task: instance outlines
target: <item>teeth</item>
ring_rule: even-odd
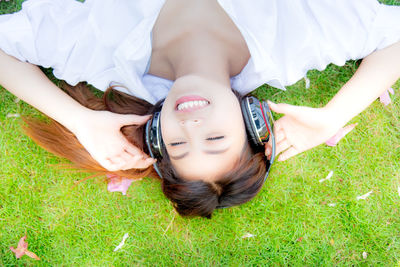
[[[179,104],[177,108],[179,110],[188,109],[186,108],[201,107],[206,106],[208,103],[208,101],[202,100],[197,100],[193,101],[190,101]]]

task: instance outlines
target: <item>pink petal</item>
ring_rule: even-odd
[[[27,237],[25,236],[21,238],[18,244],[18,248],[25,249],[27,249],[28,245],[27,241],[26,243],[25,241]]]
[[[25,256],[25,251],[20,250],[16,249],[15,248],[11,246],[10,249],[15,255],[16,258],[18,259],[22,257],[24,254]]]
[[[133,181],[134,180],[123,177],[118,176],[114,174],[107,174],[107,176],[109,179],[107,187],[107,190],[110,192],[121,192],[125,196],[128,190]]]
[[[352,124],[348,125],[341,129],[332,137],[328,140],[326,141],[326,145],[331,146],[336,146],[339,141],[346,135],[355,128],[356,125],[357,127],[357,122],[356,124]]]
[[[393,88],[390,88],[382,94],[379,98],[380,98],[380,102],[385,106],[389,105],[391,102],[390,94],[388,93],[394,94],[394,92]]]
[[[385,106],[389,105],[391,103],[391,99],[389,94],[388,91],[386,91],[378,98],[380,98],[380,102]]]
[[[11,247],[10,248],[11,251],[15,253],[16,258],[21,258],[24,254],[25,256],[26,250],[27,252],[28,243],[25,242],[26,236],[24,236],[19,240],[17,248]]]

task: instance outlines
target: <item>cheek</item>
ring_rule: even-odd
[[[161,131],[162,137],[164,141],[171,135],[171,130],[173,130],[174,129],[170,127],[172,123],[171,124],[169,113],[164,110],[164,106],[161,113]]]
[[[173,140],[175,140],[181,137],[181,131],[179,123],[173,116],[166,113],[161,115],[161,130],[162,138],[165,144],[169,143]]]
[[[168,143],[176,134],[177,128],[178,127],[174,126],[173,122],[167,119],[161,121],[161,130],[162,136],[164,143]]]
[[[175,116],[174,111],[174,107],[171,101],[167,101],[170,99],[167,97],[163,105],[161,112],[161,131],[164,142],[165,142],[172,139],[170,138],[176,138],[176,136],[179,132],[179,123]]]
[[[231,106],[226,106],[222,108],[216,112],[217,116],[214,117],[216,125],[217,125],[226,129],[227,130],[233,131],[237,131],[240,135],[245,131],[243,118],[240,107],[235,105],[229,105]]]

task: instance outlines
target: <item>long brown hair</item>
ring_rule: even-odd
[[[80,143],[73,133],[57,122],[49,118],[48,122],[43,121],[31,118],[24,118],[25,125],[23,127],[27,135],[31,137],[38,144],[50,152],[58,156],[63,157],[69,160],[79,169],[83,169],[93,171],[100,173],[110,173],[96,162]],[[89,87],[84,83],[80,83],[73,87],[66,84],[61,85],[64,91],[81,104],[86,107],[93,110],[108,110],[116,113],[125,114],[132,114],[143,115],[152,114],[154,106],[146,101],[130,96],[114,89],[117,86],[111,86],[105,93],[102,98],[97,97]],[[143,150],[143,136],[144,126],[124,126],[121,130],[127,139],[136,146]],[[135,179],[141,178],[147,176],[157,177],[152,167],[145,169],[132,169],[114,172],[119,176]]]
[[[162,189],[167,198],[171,200],[178,213],[184,216],[201,216],[210,218],[214,209],[221,207],[229,207],[247,202],[257,194],[263,185],[266,168],[266,159],[262,151],[253,151],[248,145],[238,160],[235,168],[224,175],[215,182],[209,183],[202,180],[196,181],[185,180],[176,173],[169,159],[168,154],[164,151],[164,158],[158,163],[163,177],[162,182]],[[31,118],[24,118],[25,123],[24,130],[38,144],[55,155],[66,158],[72,162],[76,168],[94,171],[100,174],[110,173],[96,162],[68,129],[51,119],[47,122]],[[154,105],[144,100],[126,94],[115,89],[116,86],[110,86],[102,97],[97,97],[85,83],[81,83],[74,87],[64,84],[63,89],[73,98],[84,106],[93,110],[106,110],[121,114],[129,114],[144,115],[153,114],[160,104]],[[145,126],[125,126],[121,130],[127,139],[136,146],[146,152],[143,135]],[[153,168],[143,169],[134,169],[112,172],[119,176],[134,179],[151,176],[158,177]]]

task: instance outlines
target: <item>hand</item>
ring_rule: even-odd
[[[76,136],[80,142],[90,154],[101,166],[110,171],[126,170],[133,168],[143,169],[148,167],[156,161],[151,158],[139,149],[129,142],[121,132],[121,128],[126,125],[143,125],[151,116],[127,115],[118,114],[106,111],[89,111],[90,113],[79,120],[72,131]]]
[[[276,156],[280,155],[278,158],[279,161],[283,161],[298,154],[321,144],[326,141],[336,133],[340,128],[342,126],[333,115],[323,108],[314,108],[284,104],[276,104],[269,101],[268,103],[271,110],[275,112],[284,114],[284,116],[277,120],[274,125],[274,129],[276,145]],[[270,142],[266,146],[266,156],[270,158],[272,149]]]

